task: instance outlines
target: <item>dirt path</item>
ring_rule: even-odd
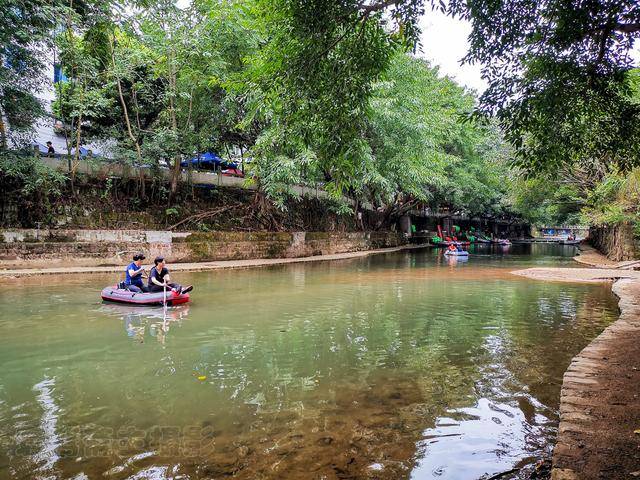
[[[614,269],[588,268],[534,268],[511,273],[536,279],[571,282],[597,282],[615,280],[612,289],[619,298],[620,318],[606,329],[574,359],[564,376],[561,396],[559,432],[553,456],[552,480],[609,480],[640,478],[640,434],[633,432],[640,429],[640,272]],[[600,265],[607,264],[591,252],[590,259]]]
[[[427,245],[407,245],[407,246],[361,251],[335,254],[293,258],[258,259],[221,261],[190,263],[177,263],[169,265],[172,271],[201,271],[260,267],[286,264],[358,258],[370,255],[387,253],[424,248]],[[0,270],[0,282],[20,277],[25,277],[39,275],[55,275],[105,273],[112,273],[123,272],[125,265],[120,266],[92,267],[64,267],[44,268],[14,269]]]

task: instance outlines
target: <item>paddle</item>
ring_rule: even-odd
[[[166,329],[167,306],[166,299],[166,285],[163,285],[163,330]]]

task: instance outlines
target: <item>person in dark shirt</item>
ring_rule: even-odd
[[[142,262],[146,257],[141,252],[133,256],[133,262],[126,267],[125,274],[125,287],[130,291],[138,293],[143,292],[147,292],[148,288],[144,284],[142,279],[145,272]]]
[[[151,270],[149,275],[148,290],[151,292],[161,292],[166,289],[170,289],[175,291],[178,293],[186,293],[194,289],[191,285],[184,288],[180,285],[176,283],[172,283],[170,276],[163,257],[156,257],[154,261],[154,266]]]
[[[55,150],[53,146],[51,141],[47,141],[46,143],[47,147],[47,156],[49,157],[53,157],[55,154]]]

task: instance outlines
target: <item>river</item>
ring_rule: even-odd
[[[437,249],[379,255],[350,260],[301,264],[243,270],[176,274],[176,280],[196,285],[190,304],[167,309],[102,304],[98,295],[102,286],[116,282],[116,275],[40,277],[1,286],[0,306],[0,478],[147,479],[212,478],[340,479],[481,479],[514,468],[526,467],[548,452],[556,435],[561,378],[572,357],[617,317],[617,303],[608,286],[538,282],[509,274],[510,270],[532,266],[570,266],[574,248],[551,245],[515,245],[509,248],[475,247],[468,261],[447,260]]]

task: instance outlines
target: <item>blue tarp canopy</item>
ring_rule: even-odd
[[[40,143],[32,143],[31,146],[33,148],[38,147],[39,151],[42,155],[48,155],[48,146]],[[88,157],[89,151],[88,149],[82,146],[81,146],[79,150],[80,154],[78,155],[82,158]],[[67,154],[66,150],[62,152],[56,150],[55,156],[58,157],[62,154]],[[72,148],[71,153],[72,156],[75,156],[76,150],[75,148]]]
[[[46,155],[48,152],[48,147],[45,145],[38,143],[32,143],[31,146],[32,150],[33,149],[37,146],[39,150],[40,153]]]
[[[84,147],[80,146],[79,151],[79,156],[82,158],[88,156],[89,150]],[[76,150],[74,147],[72,150],[72,155],[75,155],[76,151]]]
[[[217,169],[218,167],[223,168],[238,168],[238,165],[232,162],[227,162],[222,159],[213,152],[206,152],[199,155],[193,158],[181,162],[181,166],[186,168],[190,165],[195,168]]]

